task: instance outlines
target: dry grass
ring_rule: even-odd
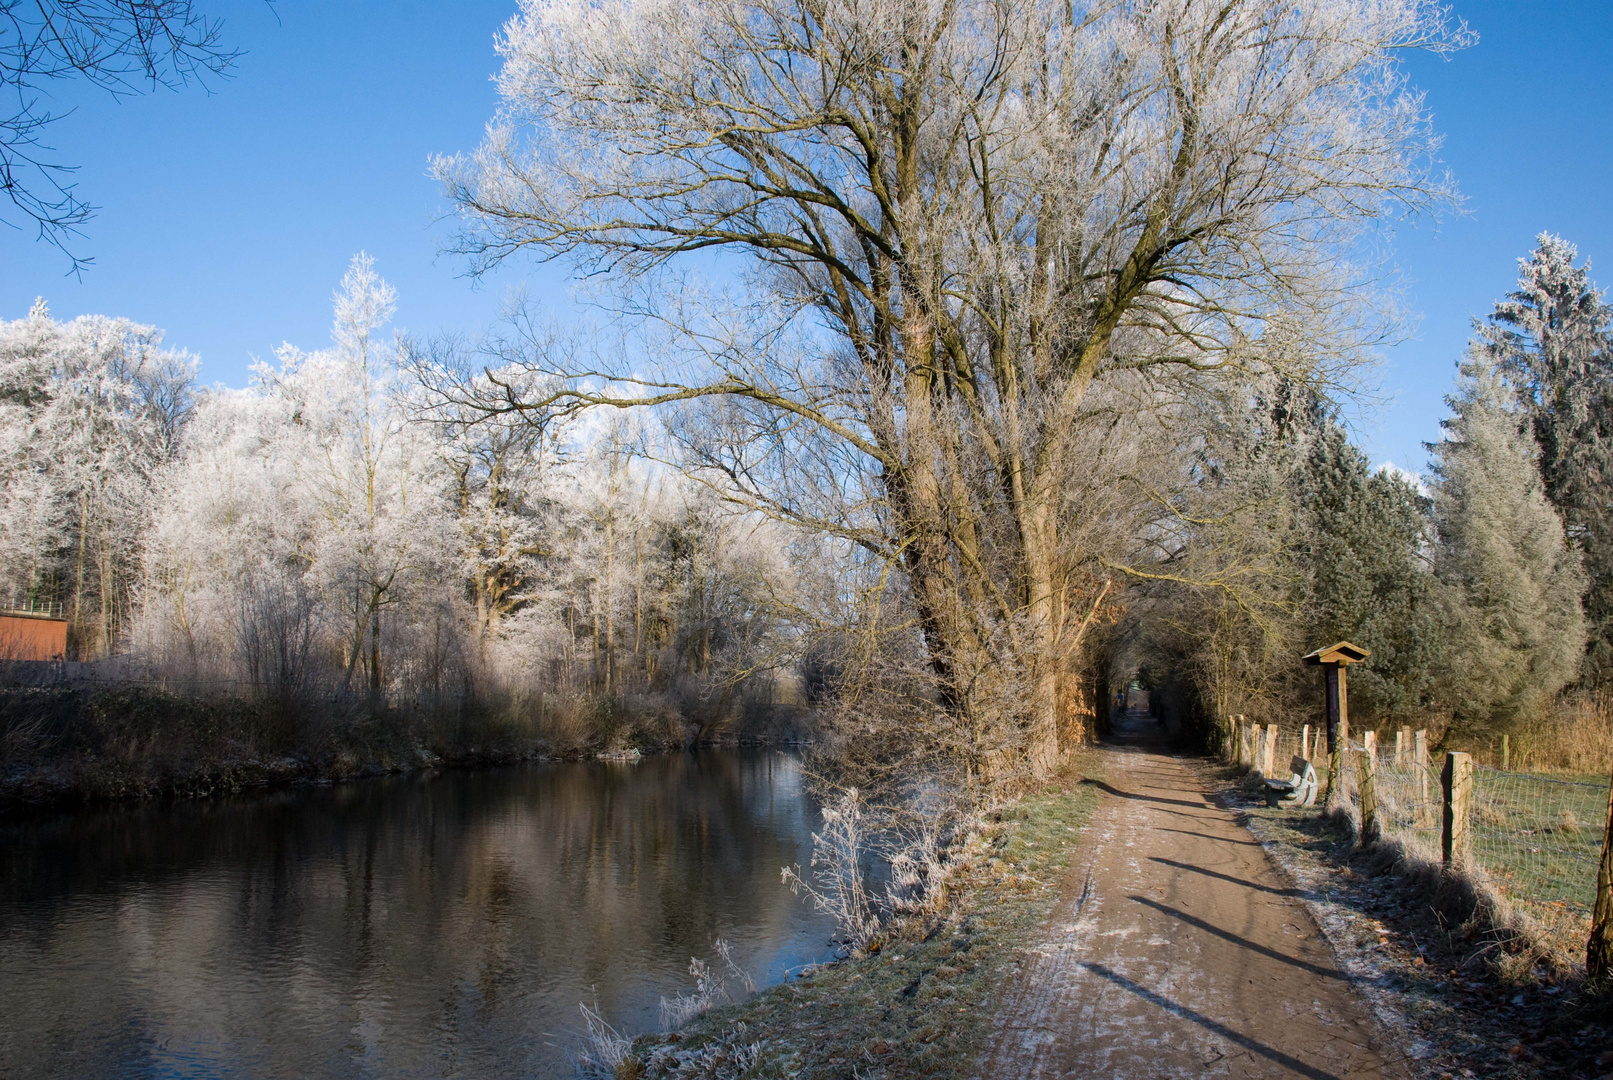
[[[1413,1075],[1506,1077],[1521,1080],[1598,1077],[1606,1071],[1606,1061],[1598,1061],[1613,1034],[1607,999],[1593,995],[1573,974],[1557,966],[1499,896],[1478,879],[1451,872],[1393,839],[1362,847],[1349,814],[1257,806],[1245,808],[1252,830],[1311,898],[1312,906],[1341,959],[1402,1015],[1407,1040],[1416,1050]],[[1227,772],[1226,787],[1233,790],[1237,779]]]
[[[583,757],[613,747],[635,747],[647,752],[689,746],[700,730],[662,700],[625,705],[619,700],[572,696],[501,693],[466,701],[448,699],[392,705],[357,692],[308,695],[294,701],[264,699],[232,685],[196,683],[177,689],[149,683],[84,682],[46,687],[0,687],[0,798],[34,803],[169,796],[201,796],[265,784],[303,779],[343,779],[441,766],[474,766]]]
[[[1562,704],[1557,711],[1536,728],[1519,732],[1515,737],[1514,766],[1527,769],[1607,777],[1613,769],[1613,699],[1605,693],[1571,699]]]

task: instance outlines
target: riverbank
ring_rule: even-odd
[[[708,1012],[677,1033],[638,1037],[614,1071],[617,1078],[655,1078],[688,1075],[755,1078],[875,1076],[897,1080],[909,1077],[961,1079],[974,1076],[994,1033],[997,1007],[1030,941],[1058,900],[1082,828],[1090,819],[1100,792],[1091,757],[1082,757],[1054,784],[1003,809],[952,853],[946,895],[929,914],[904,918],[883,929],[863,957],[818,967],[741,1003]]]
[[[186,694],[142,685],[0,689],[0,804],[50,805],[158,798],[199,798],[282,784],[338,781],[440,768],[490,767],[528,762],[577,760],[633,748],[647,755],[693,747],[786,743],[801,735],[802,718],[751,709],[697,723],[673,704],[655,699],[499,698],[438,706],[392,707],[357,696],[290,705],[219,694]]]

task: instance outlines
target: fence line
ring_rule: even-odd
[[[1610,804],[1609,781],[1545,775],[1474,765],[1468,754],[1452,752],[1431,760],[1425,732],[1402,728],[1389,740],[1370,730],[1357,734],[1340,747],[1339,786],[1329,803],[1350,809],[1361,824],[1363,839],[1380,837],[1399,843],[1411,856],[1461,869],[1496,896],[1512,914],[1523,917],[1539,943],[1567,958],[1582,959],[1591,931]],[[1231,717],[1225,743],[1229,759],[1266,776],[1288,776],[1290,751],[1316,765],[1319,778],[1327,775],[1325,733],[1318,748],[1317,728],[1248,725],[1242,717]]]

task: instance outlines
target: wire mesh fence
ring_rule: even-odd
[[[1417,761],[1413,754],[1403,753],[1398,755],[1378,755],[1372,771],[1376,826],[1383,837],[1396,840],[1412,855],[1434,862],[1442,859],[1441,835],[1443,805],[1440,769],[1430,761]],[[1358,815],[1361,811],[1362,796],[1359,780],[1368,752],[1364,744],[1352,744],[1350,748],[1351,768],[1344,770],[1357,782],[1351,785],[1350,797]]]
[[[1595,903],[1598,869],[1610,803],[1610,784],[1607,778],[1553,775],[1473,765],[1465,799],[1459,800],[1455,858],[1515,914],[1530,922],[1536,942],[1566,957],[1582,957]],[[1385,739],[1375,732],[1354,733],[1342,749],[1330,805],[1349,807],[1364,825],[1368,816],[1378,835],[1398,843],[1413,856],[1438,864],[1444,858],[1446,799],[1443,781],[1445,754],[1430,754],[1423,734],[1404,728]],[[1273,777],[1286,778],[1297,755],[1311,761],[1325,784],[1330,760],[1320,728],[1265,727],[1234,724],[1228,745],[1230,759]]]
[[[1474,767],[1469,816],[1469,855],[1479,877],[1539,926],[1549,943],[1573,954],[1582,952],[1590,927],[1609,796],[1610,783]]]

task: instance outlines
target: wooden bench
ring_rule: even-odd
[[[1313,806],[1317,795],[1318,779],[1312,763],[1303,757],[1296,755],[1290,760],[1292,775],[1288,780],[1268,779],[1264,780],[1266,804],[1270,807],[1284,805]]]

